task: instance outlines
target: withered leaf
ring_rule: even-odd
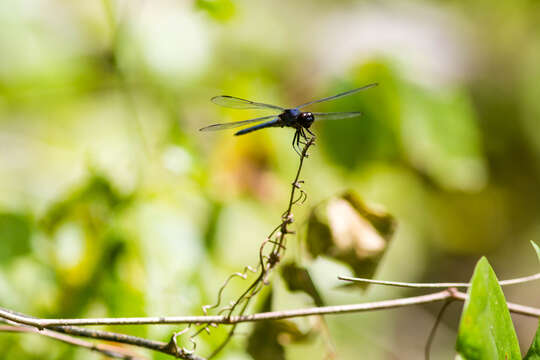
[[[307,249],[313,257],[326,256],[347,264],[357,277],[369,278],[373,276],[380,261],[389,244],[395,229],[395,221],[393,217],[384,211],[367,207],[355,193],[349,192],[325,201],[314,208],[309,218],[307,236]]]

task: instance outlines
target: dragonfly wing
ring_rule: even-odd
[[[225,107],[237,109],[273,109],[283,111],[284,108],[274,105],[256,102],[226,95],[212,97],[211,101],[216,104]]]
[[[360,112],[341,112],[319,113],[315,112],[311,114],[313,114],[316,121],[319,120],[333,120],[350,118],[357,117],[361,116],[363,114]]]
[[[228,129],[239,127],[248,124],[259,122],[270,119],[277,119],[277,115],[270,115],[268,116],[260,117],[248,120],[216,124],[212,125],[201,128],[200,131],[212,131]]]
[[[360,91],[365,90],[378,85],[378,83],[373,83],[362,87],[351,90],[332,96],[309,102],[301,105],[296,108],[299,109],[307,106],[313,104],[322,102],[336,99],[353,94]]]

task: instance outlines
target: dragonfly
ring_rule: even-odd
[[[226,95],[216,96],[211,99],[213,103],[224,107],[236,109],[249,109],[272,110],[280,113],[245,120],[225,123],[215,124],[201,128],[200,131],[212,131],[230,129],[251,125],[235,133],[235,135],[244,135],[262,129],[272,127],[290,127],[296,129],[293,139],[293,148],[298,149],[303,140],[307,142],[307,137],[306,132],[313,136],[314,135],[310,128],[314,121],[323,120],[332,120],[358,117],[363,114],[357,111],[349,112],[317,112],[301,111],[307,106],[344,97],[376,86],[379,83],[372,83],[362,87],[350,90],[331,96],[308,102],[293,108],[286,108],[275,105],[252,101],[232,96]]]

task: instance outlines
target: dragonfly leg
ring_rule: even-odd
[[[307,137],[304,131],[304,128],[300,128],[300,134],[299,139],[300,137],[302,141],[299,141],[300,144],[305,145],[306,145],[307,141]]]
[[[297,141],[299,137],[299,133],[298,130],[296,130],[292,141],[292,146],[296,153],[300,155],[299,150],[297,148]]]
[[[310,135],[315,136],[315,134],[307,128],[306,129],[306,130]]]

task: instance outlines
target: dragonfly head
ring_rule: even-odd
[[[314,121],[314,115],[310,112],[302,112],[298,117],[298,121],[301,126],[305,128],[309,128],[312,124]]]

